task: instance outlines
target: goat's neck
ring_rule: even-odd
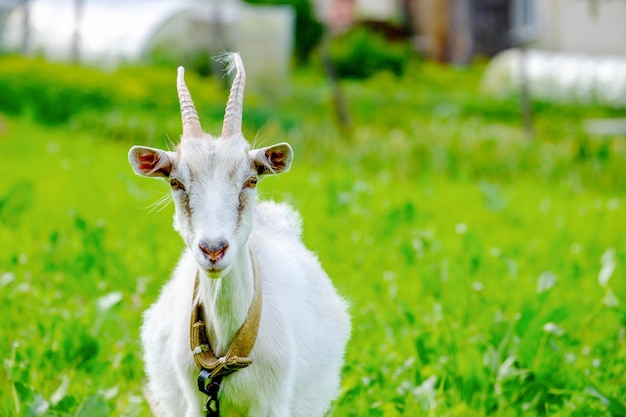
[[[254,283],[252,262],[247,245],[241,251],[228,273],[222,277],[217,279],[210,278],[204,272],[200,272],[199,298],[204,308],[204,312],[208,333],[209,341],[214,352],[218,357],[226,353],[234,336],[244,322],[251,304],[254,292]]]

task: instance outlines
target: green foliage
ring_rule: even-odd
[[[330,51],[331,58],[338,75],[343,78],[365,79],[380,71],[387,70],[399,76],[403,73],[408,57],[407,45],[401,44],[390,44],[383,36],[364,27],[358,27],[332,40]]]
[[[312,52],[322,39],[323,33],[323,25],[316,19],[310,0],[245,0],[246,3],[261,5],[289,5],[293,7],[296,13],[295,26],[295,39],[294,52],[299,62],[304,63],[308,61]]]
[[[113,89],[106,75],[99,71],[83,69],[79,70],[81,77],[77,79],[73,77],[72,68],[65,65],[51,65],[37,59],[29,60],[17,58],[3,58],[0,67],[0,110],[10,114],[19,114],[28,109],[38,121],[50,123],[58,123],[67,121],[72,114],[78,112],[82,107],[87,106],[100,110],[111,105]],[[43,72],[41,66],[46,67]]]
[[[78,129],[97,131],[104,135],[122,139],[132,138],[152,142],[165,132],[172,132],[176,136],[180,130],[177,125],[178,119],[176,112],[178,108],[175,85],[172,81],[176,75],[176,69],[130,67],[122,68],[110,73],[94,69],[19,57],[0,57],[0,111],[12,115],[29,114],[38,122],[54,125],[68,124]],[[186,82],[194,92],[194,98],[200,102],[209,102],[198,110],[205,124],[220,124],[224,109],[222,105],[228,92],[214,80],[205,81],[202,88],[194,88],[200,80],[192,71],[186,74]],[[171,117],[154,117],[154,114],[163,114]]]
[[[515,101],[495,101],[479,94],[480,67],[460,71],[428,63],[415,68],[409,64],[401,77],[382,72],[364,81],[347,81],[343,84],[355,127],[354,138],[341,138],[333,124],[329,88],[313,69],[298,72],[288,95],[247,94],[243,126],[248,138],[260,145],[286,140],[294,146],[296,158],[291,172],[258,185],[261,198],[287,201],[302,213],[305,243],[315,251],[337,286],[350,301],[353,327],[340,396],[334,406],[336,416],[624,416],[626,392],[625,234],[626,148],[623,137],[596,138],[586,135],[579,124],[586,117],[623,116],[613,110],[536,104],[536,138],[528,141],[520,131]],[[138,332],[142,312],[153,302],[180,255],[182,243],[171,227],[172,208],[149,210],[168,190],[167,184],[136,177],[125,160],[131,144],[165,146],[181,132],[172,71],[149,68],[123,69],[112,73],[13,58],[0,61],[0,147],[7,178],[0,186],[0,303],[2,307],[0,407],[1,416],[149,416],[142,394],[144,378]],[[226,95],[212,80],[188,79],[206,131],[218,131]],[[69,99],[65,118],[46,115],[44,103],[62,105],[49,90]],[[19,97],[5,94],[6,89],[22,92]],[[90,101],[97,90],[104,99]]]

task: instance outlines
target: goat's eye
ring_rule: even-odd
[[[176,179],[170,179],[170,184],[172,188],[172,189],[176,189],[185,190],[185,188],[181,182]]]
[[[250,177],[244,184],[244,188],[255,188],[257,184],[258,179],[255,175],[254,177]]]

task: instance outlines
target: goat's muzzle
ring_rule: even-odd
[[[199,248],[206,258],[211,264],[215,264],[223,258],[229,246],[228,242],[223,240],[216,243],[202,242],[199,244]]]

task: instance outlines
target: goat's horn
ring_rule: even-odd
[[[181,112],[183,128],[183,138],[188,137],[201,137],[203,134],[198,115],[190,94],[184,80],[184,69],[182,66],[178,68],[177,77],[177,88]]]
[[[229,63],[229,71],[235,68],[236,74],[232,84],[224,118],[222,133],[222,138],[227,138],[231,136],[240,135],[242,131],[242,115],[244,91],[246,76],[242,61],[238,53],[234,53],[228,57]]]

